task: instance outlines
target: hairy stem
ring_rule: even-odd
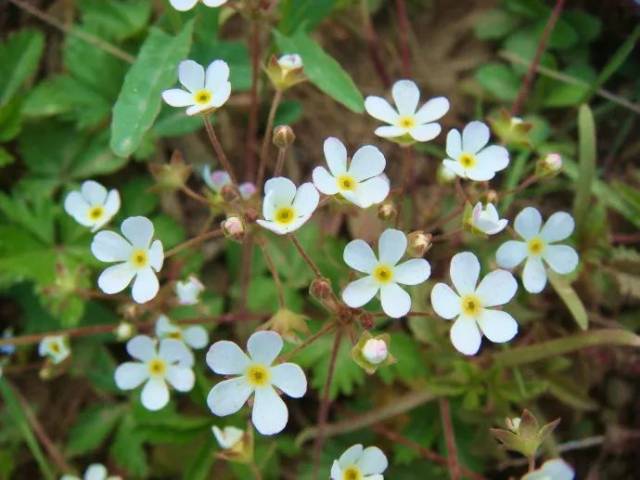
[[[165,259],[170,257],[186,249],[197,245],[209,239],[210,239],[222,236],[222,229],[216,229],[200,234],[195,237],[180,244],[165,252]]]
[[[283,96],[283,92],[280,90],[276,90],[272,102],[268,116],[267,124],[262,143],[260,154],[258,173],[256,183],[256,187],[261,190],[265,175],[267,161],[268,161],[269,146],[272,136],[273,125],[276,113]]]
[[[292,232],[289,236],[296,248],[306,263],[307,263],[314,273],[317,278],[322,278],[322,274],[317,266],[305,251],[295,235]]]
[[[336,322],[329,322],[324,325],[319,331],[306,338],[301,344],[297,345],[294,349],[289,352],[280,357],[280,362],[283,363],[287,362],[303,349],[307,347],[326,334],[333,330],[336,326]]]
[[[238,182],[233,169],[218,139],[212,124],[211,123],[206,113],[202,116],[207,133],[215,153],[223,168],[229,175],[235,188],[237,189]]]
[[[461,476],[460,466],[458,460],[455,436],[451,418],[449,402],[446,397],[442,397],[439,401],[440,410],[442,423],[446,441],[447,451],[447,466],[451,480],[460,480]]]

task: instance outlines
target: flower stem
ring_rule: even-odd
[[[405,78],[409,78],[411,75],[411,62],[408,35],[410,28],[405,0],[396,0],[396,4],[398,19],[398,28],[400,39],[400,47],[402,66],[402,72]]]
[[[448,398],[442,397],[439,402],[441,417],[446,441],[447,451],[447,464],[451,480],[460,480],[461,476],[460,466],[458,460],[455,436],[451,418],[449,403]]]
[[[277,293],[279,306],[281,309],[286,307],[286,304],[284,295],[284,291],[279,274],[276,268],[272,258],[263,242],[259,242],[259,245],[262,251],[266,264],[270,271],[276,286]]]
[[[255,460],[248,464],[256,480],[262,480],[262,475],[259,468],[255,462]]]
[[[391,83],[383,61],[380,56],[380,47],[377,35],[372,22],[369,10],[368,0],[361,0],[360,4],[364,35],[367,43],[370,58],[374,68],[384,88],[386,89],[390,87]]]
[[[256,182],[256,186],[260,192],[264,179],[269,150],[269,144],[272,138],[273,125],[276,113],[283,96],[283,92],[280,90],[276,90],[271,105],[261,147],[258,173]]]
[[[306,338],[301,344],[296,346],[293,350],[281,356],[280,361],[282,364],[288,361],[293,357],[302,350],[335,328],[336,326],[335,322],[326,323],[319,331]]]
[[[202,195],[201,195],[194,191],[192,189],[185,185],[181,186],[181,191],[191,198],[197,201],[206,205],[209,205],[210,203],[207,199],[207,198]]]
[[[283,170],[284,164],[286,158],[287,148],[279,148],[278,153],[277,159],[276,166],[274,170],[274,177],[277,177],[281,175]]]
[[[207,133],[215,153],[223,168],[229,175],[235,188],[237,189],[238,182],[233,169],[226,155],[211,123],[207,114],[202,115],[202,116]]]
[[[317,278],[322,278],[322,274],[317,266],[305,251],[295,235],[292,232],[289,237],[302,257],[312,270]]]
[[[258,83],[260,68],[260,30],[258,20],[254,19],[251,23],[251,29],[249,39],[249,48],[251,60],[252,71],[251,78],[250,101],[249,117],[246,135],[245,167],[245,171],[252,179],[255,169],[255,155],[259,108],[258,93]]]
[[[532,455],[532,456],[528,458],[528,472],[533,472],[535,469],[535,455]]]
[[[222,229],[216,229],[200,234],[193,238],[184,242],[179,244],[166,252],[165,253],[165,259],[170,257],[182,251],[187,248],[195,246],[209,239],[217,237],[222,236]]]

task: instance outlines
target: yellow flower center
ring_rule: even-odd
[[[363,478],[362,472],[361,472],[360,468],[354,465],[351,465],[344,470],[343,473],[342,479],[345,480],[362,480]]]
[[[169,333],[166,335],[168,339],[169,338],[178,340],[182,340],[183,336],[181,331],[177,330]]]
[[[398,121],[398,126],[405,129],[410,129],[416,126],[416,122],[414,117],[412,116],[401,116]]]
[[[476,157],[472,154],[466,153],[462,153],[459,158],[459,163],[465,168],[471,168],[475,166],[477,162],[477,161]]]
[[[277,209],[274,216],[275,221],[280,224],[285,225],[289,224],[295,220],[296,214],[295,210],[291,207],[287,206],[288,207],[281,207]]]
[[[211,101],[212,95],[211,91],[207,89],[203,89],[196,91],[194,94],[194,100],[196,104],[203,105],[207,104]]]
[[[56,354],[60,353],[61,349],[60,345],[57,343],[53,343],[51,344],[50,345],[50,350],[55,354]]]
[[[464,315],[472,317],[477,317],[481,313],[482,309],[482,304],[480,300],[477,296],[472,294],[468,294],[461,298],[461,309]]]
[[[270,378],[270,373],[267,367],[261,364],[253,364],[248,367],[246,372],[246,376],[248,383],[254,387],[263,387],[269,384]]]
[[[379,264],[374,270],[372,276],[373,274],[374,279],[383,284],[389,283],[393,278],[393,271],[391,267],[387,265],[383,264]]]
[[[350,175],[345,174],[338,177],[337,180],[338,188],[343,191],[354,191],[357,185],[357,181]]]
[[[103,217],[104,213],[104,208],[101,206],[95,206],[90,208],[87,214],[88,218],[93,221],[97,221]]]
[[[147,266],[148,262],[148,255],[146,251],[142,249],[135,249],[131,255],[130,260],[134,267],[138,268],[142,268]]]
[[[528,250],[530,254],[535,255],[540,255],[543,251],[545,247],[545,244],[543,240],[539,237],[534,237],[528,241]]]
[[[152,376],[163,376],[166,371],[166,363],[162,360],[157,358],[152,360],[148,363],[148,367],[149,371]]]

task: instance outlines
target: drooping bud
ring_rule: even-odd
[[[172,155],[169,163],[163,164],[150,164],[149,167],[152,175],[156,181],[156,189],[163,191],[176,191],[184,186],[192,171],[192,167],[184,162],[181,152],[175,150]]]
[[[396,362],[395,358],[389,353],[390,337],[387,333],[374,337],[368,331],[364,331],[357,343],[352,349],[351,354],[353,360],[369,374],[373,374],[380,366],[392,364]]]
[[[304,68],[302,58],[296,54],[286,54],[278,58],[274,55],[272,55],[265,70],[274,87],[278,90],[283,91],[297,84],[306,80],[303,70]]]
[[[284,149],[290,147],[294,142],[296,138],[295,134],[293,130],[290,126],[286,125],[279,125],[274,128],[273,133],[273,144],[280,149]]]
[[[431,248],[432,244],[432,234],[425,234],[422,230],[418,230],[413,232],[409,233],[408,238],[408,243],[407,252],[409,256],[416,258],[420,258],[424,256],[427,251]]]
[[[310,295],[321,302],[327,300],[332,297],[332,289],[331,282],[326,278],[322,277],[320,278],[314,278],[310,285],[309,290]]]
[[[393,201],[387,200],[380,204],[378,208],[378,217],[380,220],[387,221],[392,220],[397,214],[397,209]]]
[[[563,164],[561,155],[557,153],[550,153],[545,156],[539,159],[536,164],[535,174],[540,177],[552,177],[558,174],[562,169]]]
[[[232,240],[240,242],[243,240],[246,233],[246,229],[243,222],[241,218],[236,216],[230,216],[220,224],[223,232],[226,237]]]
[[[134,325],[129,322],[125,321],[121,321],[118,325],[114,331],[117,340],[122,342],[127,340],[133,336],[136,332]]]

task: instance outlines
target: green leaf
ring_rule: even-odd
[[[500,100],[511,101],[516,98],[520,85],[520,81],[514,70],[503,64],[493,63],[489,63],[482,66],[476,71],[474,76],[478,83],[487,90],[494,96]]]
[[[77,456],[86,454],[97,449],[103,444],[107,437],[113,430],[124,412],[123,408],[111,405],[102,405],[98,404],[89,407],[80,413],[71,429],[67,441],[66,450],[67,456]]]
[[[300,31],[310,32],[326,17],[331,13],[334,5],[334,0],[285,0],[280,3],[280,9],[281,19],[277,29],[285,35],[290,35]]]
[[[313,83],[322,91],[355,112],[361,114],[364,110],[364,99],[349,74],[311,38],[305,32],[299,32],[292,36],[287,36],[277,31],[274,31],[277,46],[282,53],[297,53],[302,57],[304,65],[304,71],[308,78]]]
[[[587,330],[589,321],[586,310],[581,300],[566,278],[561,276],[550,270],[548,270],[548,275],[549,281],[556,292],[564,302],[578,325],[583,330]]]
[[[132,414],[127,414],[123,419],[118,428],[114,439],[111,445],[110,452],[116,463],[127,471],[133,476],[138,477],[146,477],[148,473],[149,467],[142,437],[137,430],[137,423]]]
[[[212,41],[209,37],[194,44],[191,52],[190,57],[202,64],[206,66],[214,59],[223,59],[229,66],[230,72],[230,76],[229,80],[232,86],[232,92],[247,91],[251,86],[252,71],[248,49],[245,42],[235,41]]]
[[[0,168],[4,167],[11,164],[15,162],[15,157],[3,147],[0,147]]]
[[[35,71],[42,55],[44,44],[44,37],[42,33],[36,30],[24,29],[9,36],[6,41],[0,44],[0,106],[4,105],[13,97],[20,87]]]
[[[117,2],[106,2],[103,0],[83,0],[77,5],[82,14],[82,23],[105,38],[121,42],[137,34],[145,27],[149,19],[151,12],[151,3],[147,0],[121,0]]]
[[[518,17],[500,9],[492,9],[483,14],[476,22],[474,26],[475,35],[482,40],[493,40],[501,38],[505,36],[515,29],[519,22]]]
[[[595,176],[597,150],[596,149],[596,133],[594,119],[590,108],[586,105],[582,105],[579,110],[578,117],[579,149],[579,174],[576,183],[576,193],[574,199],[573,211],[578,233],[581,234],[586,227],[590,204],[592,186]]]
[[[189,50],[194,21],[189,21],[178,36],[173,37],[156,28],[152,28],[138,55],[137,59],[125,77],[124,83],[114,107],[111,128],[111,148],[118,156],[127,157],[136,150],[142,141],[144,134],[149,130],[160,111],[162,101],[161,96],[162,91],[170,87],[175,81],[178,62],[185,58]]]
[[[185,478],[192,480],[206,480],[211,478],[211,469],[216,460],[214,453],[217,446],[212,436],[209,436],[200,449],[199,449],[191,463],[186,467]]]
[[[551,88],[543,95],[543,106],[555,108],[572,106],[580,104],[588,91],[589,86],[581,84],[573,84],[550,79]],[[596,77],[596,73],[590,65],[584,64],[573,65],[568,68],[562,73],[589,82],[594,81]]]
[[[583,44],[589,43],[596,39],[600,34],[602,29],[602,22],[599,18],[584,11],[576,9],[577,10],[566,11],[562,13],[563,18],[572,26],[579,36],[579,41]]]

